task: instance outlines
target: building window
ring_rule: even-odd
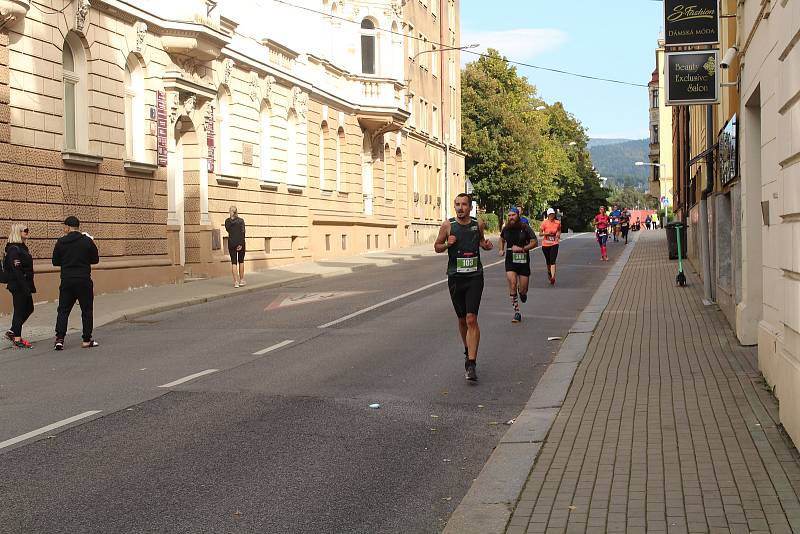
[[[287,141],[286,152],[287,170],[287,184],[295,184],[299,182],[297,175],[297,117],[293,110],[289,112],[287,119]]]
[[[64,128],[64,149],[88,153],[88,119],[87,74],[85,53],[80,39],[72,33],[68,33],[63,45],[62,57],[64,92],[63,112]]]
[[[432,44],[431,61],[431,71],[433,76],[438,77],[438,50],[436,46]]]
[[[652,129],[651,144],[655,144],[659,143],[659,127],[657,124],[653,124],[655,125],[652,125]]]
[[[320,189],[325,191],[326,187],[325,150],[325,140],[329,133],[327,122],[323,121],[320,127],[319,136],[319,169]]]
[[[346,250],[347,250],[347,236],[346,234],[342,234],[341,237],[341,247],[343,251]]]
[[[658,89],[654,89],[651,94],[652,96],[652,100],[651,107],[654,108],[658,108],[659,106],[659,91]]]
[[[407,45],[409,59],[413,59],[415,54],[415,33],[413,25],[409,25],[408,28],[407,40],[408,46]]]
[[[342,172],[343,161],[342,156],[342,151],[345,144],[345,134],[343,128],[339,127],[337,132],[336,143],[336,187],[337,191],[343,191]]]
[[[437,106],[433,105],[432,108],[432,122],[431,129],[433,137],[439,139],[439,112]]]
[[[217,125],[216,134],[218,137],[216,162],[219,161],[219,174],[231,174],[231,140],[230,125],[231,121],[230,116],[230,94],[225,87],[221,87],[218,92],[217,98],[218,102],[218,112],[216,116]]]
[[[145,118],[144,99],[144,81],[143,70],[136,56],[130,56],[125,66],[124,83],[126,159],[139,162],[144,161]]]
[[[271,110],[269,106],[265,104],[261,107],[260,118],[260,162],[261,180],[266,181],[273,181],[271,177],[272,167],[271,118]]]
[[[415,96],[413,92],[409,92],[408,103],[408,110],[410,117],[409,116],[410,127],[416,128],[417,123],[416,119],[414,101]]]
[[[368,19],[364,19],[361,23],[361,47],[362,73],[367,74],[376,74],[376,52],[377,48],[376,43],[377,38],[374,23]]]

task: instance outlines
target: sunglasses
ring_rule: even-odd
[[[29,229],[27,228],[26,228],[22,230],[22,232],[27,233],[29,233]]]

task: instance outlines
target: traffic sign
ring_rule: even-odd
[[[667,206],[670,204],[669,200],[667,196],[661,196],[660,201],[662,205]]]

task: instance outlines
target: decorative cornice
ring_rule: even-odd
[[[87,19],[88,15],[91,5],[89,0],[79,0],[78,6],[76,11],[74,27],[74,31],[80,34],[80,35],[84,35],[87,23]]]

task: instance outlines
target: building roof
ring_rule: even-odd
[[[651,83],[657,83],[659,80],[659,75],[657,67],[652,73],[651,80],[650,84]]]

